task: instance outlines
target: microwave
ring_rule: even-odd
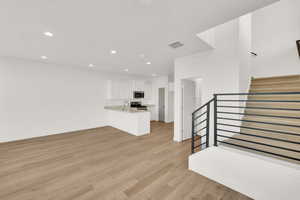
[[[142,91],[134,91],[133,98],[137,99],[142,98],[144,98],[144,92]]]

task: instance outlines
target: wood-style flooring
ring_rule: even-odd
[[[128,200],[198,200],[248,200],[249,198],[226,187],[188,170],[187,162],[190,151],[190,142],[176,143],[172,141],[173,133],[173,124],[168,124],[157,122],[151,122],[151,135],[139,137],[132,136],[112,127],[106,127],[56,135],[0,144],[0,200],[7,200]]]

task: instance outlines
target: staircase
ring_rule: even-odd
[[[300,169],[300,75],[288,76],[262,78],[253,78],[250,86],[249,93],[231,93],[215,94],[214,98],[196,110],[192,115],[192,155],[189,156],[189,169],[242,193],[256,200],[265,200],[267,199],[278,200],[286,199],[293,200],[299,199]]]
[[[192,153],[209,147],[213,142],[214,146],[222,145],[233,148],[298,164],[300,164],[300,75],[287,76],[262,78],[253,78],[250,86],[249,93],[235,93],[215,94],[214,98],[199,108],[193,113],[192,136]],[[214,121],[214,129],[213,138],[210,133],[210,121]],[[211,109],[215,113],[210,113]]]
[[[300,161],[288,159],[287,157],[291,157],[300,159],[300,101],[300,94],[284,95],[280,95],[249,95],[247,100],[260,100],[257,102],[246,102],[246,107],[282,108],[278,110],[260,109],[245,109],[242,119],[241,127],[249,127],[255,129],[241,128],[239,132],[256,135],[260,137],[255,137],[239,134],[232,136],[242,140],[233,140],[229,139],[231,143],[241,145],[260,150],[260,152],[247,149],[247,151],[273,157],[287,161],[300,164]],[[294,76],[287,76],[263,78],[253,78],[251,84],[249,93],[257,93],[300,92],[300,75],[296,75]],[[256,129],[270,129],[279,132],[259,131]],[[263,153],[263,151],[271,152],[272,153],[281,155],[283,156],[278,156]],[[254,123],[249,121],[268,122],[266,123]],[[286,132],[292,134],[281,134],[280,132]],[[263,143],[267,145],[261,145],[256,143]],[[282,109],[292,109],[290,110],[280,110]],[[275,148],[272,146],[280,147],[282,148]],[[269,138],[274,138],[274,140],[267,139]],[[294,125],[293,127],[285,125]],[[295,111],[295,109],[299,109],[299,111]]]

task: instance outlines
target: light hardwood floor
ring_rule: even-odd
[[[151,135],[139,137],[132,136],[111,127],[107,127],[43,137],[21,141],[0,144],[0,200],[7,200],[17,199],[22,200],[63,200],[67,199],[78,200],[104,200],[108,199],[121,200],[131,199],[136,200],[178,200],[189,199],[194,200],[198,199],[209,200],[245,200],[250,198],[188,170],[187,165],[187,160],[190,153],[190,142],[176,143],[172,142],[173,125],[156,122],[151,122]]]

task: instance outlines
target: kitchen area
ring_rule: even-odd
[[[108,80],[107,97],[107,106],[105,106],[106,114],[107,112],[108,125],[124,131],[130,134],[137,136],[145,135],[150,133],[150,120],[156,120],[156,111],[159,106],[165,106],[163,105],[156,105],[156,90],[154,84],[152,80]]]

